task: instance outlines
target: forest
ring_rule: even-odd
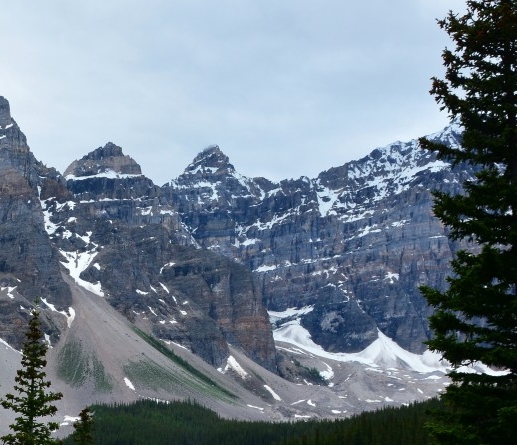
[[[400,407],[389,407],[340,420],[313,420],[279,423],[265,422],[251,422],[223,419],[216,413],[192,401],[166,403],[144,400],[131,404],[95,405],[90,407],[93,417],[93,443],[97,445],[163,445],[167,444],[184,445],[341,445],[425,445],[429,443],[424,425],[430,412],[439,408],[441,403],[436,398],[431,400]],[[75,443],[71,435],[63,441],[63,445],[71,445]]]

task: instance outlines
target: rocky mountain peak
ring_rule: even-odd
[[[90,176],[111,174],[122,175],[140,175],[142,174],[140,165],[133,159],[129,156],[123,154],[122,148],[109,141],[104,147],[100,147],[89,153],[79,160],[74,161],[65,171],[64,177],[86,177]]]
[[[10,112],[10,106],[8,100],[6,99],[2,96],[0,96],[0,129],[3,128],[12,123],[12,120]]]
[[[229,162],[229,158],[221,151],[218,145],[213,145],[206,148],[196,156],[192,163],[186,168],[184,174],[191,175],[202,175],[218,173],[218,174],[225,173],[234,173],[235,171],[234,166]]]

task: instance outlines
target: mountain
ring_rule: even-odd
[[[48,236],[66,260],[63,264],[77,283],[105,298],[133,323],[160,339],[181,344],[214,366],[220,366],[229,354],[228,343],[241,347],[262,366],[272,370],[276,368],[275,351],[267,314],[259,296],[255,291],[249,270],[224,256],[199,248],[175,208],[164,198],[162,190],[141,174],[140,167],[132,158],[123,155],[121,148],[109,142],[75,162],[64,172],[68,189],[73,197],[70,202],[52,198],[41,202],[49,223]]]
[[[450,241],[443,226],[432,214],[432,189],[460,193],[464,181],[472,178],[473,170],[463,164],[453,169],[448,163],[436,159],[434,154],[420,149],[416,140],[408,143],[397,142],[374,151],[367,157],[324,172],[314,179],[304,177],[274,183],[262,178],[249,179],[241,176],[217,146],[209,147],[197,156],[180,177],[170,182],[164,189],[198,244],[202,247],[235,259],[252,271],[255,283],[268,310],[285,311],[290,308],[311,308],[299,316],[300,324],[307,329],[315,342],[329,352],[358,352],[372,343],[380,331],[411,352],[421,353],[430,334],[427,321],[430,311],[418,289],[420,285],[427,284],[443,289],[453,254],[459,245]],[[460,144],[461,129],[455,124],[430,137],[455,147]]]
[[[445,228],[433,217],[431,189],[461,194],[464,181],[473,178],[473,168],[462,164],[454,167],[419,148],[417,142],[398,142],[375,150],[367,157],[321,173],[317,178],[288,179],[278,182],[241,176],[219,146],[210,146],[198,154],[179,177],[159,187],[143,174],[139,164],[111,141],[76,160],[62,174],[34,159],[25,137],[10,114],[8,101],[0,96],[0,362],[4,371],[0,380],[0,395],[9,391],[31,305],[40,297],[46,338],[51,346],[48,369],[53,383],[66,395],[59,412],[72,415],[93,401],[126,401],[144,397],[164,399],[191,397],[229,417],[283,419],[342,416],[388,404],[399,404],[434,395],[446,384],[444,365],[421,344],[430,336],[427,318],[431,312],[417,289],[422,283],[443,289],[454,252],[465,244],[449,241]],[[461,129],[454,123],[430,137],[455,147],[461,143]]]

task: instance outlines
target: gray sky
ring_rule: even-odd
[[[198,152],[210,144],[218,144],[241,174],[251,177],[264,176],[273,180],[303,176],[316,177],[319,172],[365,155],[375,148],[397,140],[407,140],[440,130],[449,121],[428,93],[431,75],[443,75],[441,52],[448,43],[446,34],[436,25],[436,18],[443,18],[448,10],[461,11],[464,0],[213,0],[14,0],[0,4],[0,93],[10,101],[12,114],[24,132],[36,158],[62,172],[74,160],[112,140],[141,165],[144,173],[160,185],[182,173]]]

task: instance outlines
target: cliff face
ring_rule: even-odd
[[[311,306],[300,322],[310,333],[314,341],[331,352],[354,352],[363,349],[377,338],[379,330],[410,351],[423,352],[423,343],[430,335],[427,321],[430,311],[417,288],[425,283],[443,289],[453,253],[458,247],[450,242],[442,225],[432,214],[432,198],[430,190],[437,189],[457,193],[461,191],[461,184],[474,173],[464,165],[455,169],[419,148],[416,141],[395,144],[374,151],[367,157],[324,172],[314,179],[304,178],[273,183],[263,178],[248,179],[238,174],[218,147],[210,147],[198,155],[181,176],[165,188],[197,242],[204,247],[234,258],[251,270],[266,307],[274,311]],[[453,125],[431,137],[454,146],[459,144],[460,129]]]
[[[46,235],[44,218],[39,198],[44,195],[67,196],[68,192],[61,176],[53,169],[47,168],[35,159],[29,149],[25,137],[10,114],[9,102],[0,96],[0,296],[0,337],[19,348],[23,339],[23,331],[19,328],[24,325],[29,313],[22,306],[27,307],[38,298],[43,298],[62,308],[69,307],[71,299],[70,289],[60,278],[59,258]],[[46,331],[56,336],[58,331],[49,324]]]

